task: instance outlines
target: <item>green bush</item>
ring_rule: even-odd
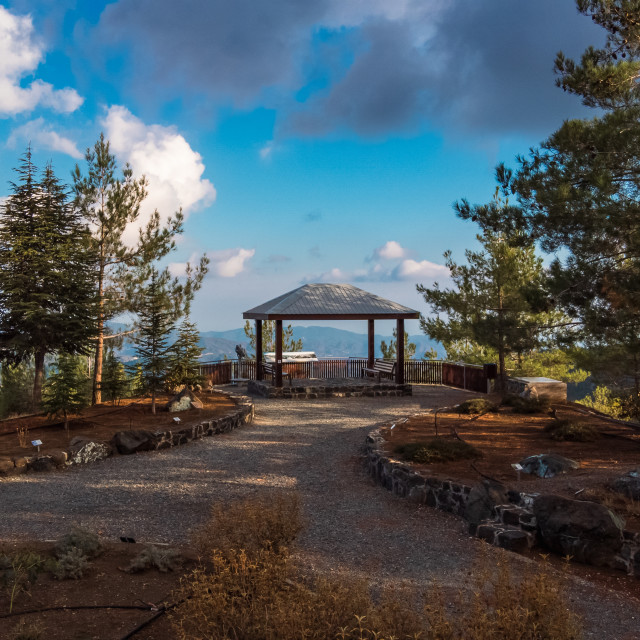
[[[90,564],[89,560],[85,553],[80,549],[76,547],[72,547],[63,553],[59,554],[56,568],[54,572],[55,577],[60,580],[71,579],[78,579],[83,577],[85,571],[89,568]]]
[[[47,565],[47,559],[34,552],[26,551],[21,551],[8,555],[4,554],[0,555],[0,587],[4,588],[9,598],[10,605],[9,612],[12,611],[15,600],[20,593],[28,592],[32,584],[36,581],[39,574],[44,571]]]
[[[409,443],[397,446],[393,451],[400,455],[406,460],[423,464],[437,462],[444,462],[481,457],[481,452],[470,444],[458,439],[452,439],[439,437],[426,442]]]
[[[552,439],[559,441],[590,442],[597,440],[601,435],[593,426],[582,423],[575,423],[565,419],[554,421],[545,427],[545,431],[549,433]]]
[[[151,568],[155,568],[162,572],[173,571],[179,567],[180,563],[180,554],[171,548],[162,548],[155,545],[147,545],[144,550],[133,559],[125,571],[129,573],[137,573]]]
[[[503,406],[511,406],[514,413],[523,414],[534,414],[547,413],[550,409],[550,401],[546,398],[539,398],[531,397],[525,398],[514,395],[510,395],[503,398],[502,403]]]
[[[457,408],[457,412],[461,414],[483,414],[497,411],[498,407],[487,399],[485,398],[473,398],[461,403]]]
[[[56,544],[56,553],[59,557],[74,548],[79,549],[86,558],[91,559],[99,556],[103,550],[103,546],[98,536],[94,533],[80,526],[74,525],[69,533],[64,535]]]

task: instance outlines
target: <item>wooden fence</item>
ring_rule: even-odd
[[[438,361],[424,361],[410,360],[405,362],[405,379],[406,383],[427,384],[441,384],[484,393],[487,393],[487,376],[481,366],[456,364]],[[283,371],[298,379],[359,378],[363,367],[367,364],[367,358],[327,358],[312,362],[283,363]],[[204,363],[200,364],[200,373],[215,385],[229,383],[235,378],[256,379],[256,360],[224,360]]]

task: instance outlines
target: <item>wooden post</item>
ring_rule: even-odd
[[[371,369],[374,365],[375,354],[374,331],[374,319],[368,319],[368,360],[367,367]]]
[[[404,347],[405,349],[404,340],[404,319],[397,319],[397,353],[396,376],[396,383],[400,385],[404,384]]]
[[[276,387],[283,387],[282,366],[283,336],[283,329],[282,320],[276,320],[275,345],[275,369],[276,373],[275,384]]]
[[[262,380],[263,378],[262,362],[263,356],[262,324],[262,320],[256,320],[255,323],[256,349],[256,380]]]

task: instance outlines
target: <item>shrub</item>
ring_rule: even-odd
[[[549,411],[550,407],[550,401],[546,398],[539,398],[531,397],[525,398],[514,395],[510,395],[503,398],[502,403],[503,406],[511,406],[514,413],[525,414],[530,414],[545,413]]]
[[[83,577],[85,571],[89,568],[90,564],[88,557],[82,550],[77,547],[72,547],[58,555],[57,565],[54,571],[54,575],[58,580],[71,579],[78,579]]]
[[[47,559],[36,553],[28,551],[21,551],[8,555],[4,554],[0,555],[0,586],[6,590],[10,603],[9,612],[12,611],[15,600],[20,593],[28,592],[32,584],[36,581],[38,576],[45,568],[47,564]]]
[[[23,620],[12,630],[10,640],[40,640],[43,636],[45,629],[40,622],[27,622]]]
[[[94,533],[80,526],[74,525],[69,533],[65,534],[56,544],[56,553],[59,557],[74,548],[79,549],[86,558],[91,559],[99,556],[103,550],[103,546],[98,536]]]
[[[485,398],[474,398],[463,402],[457,408],[457,412],[461,414],[483,414],[497,411],[498,407],[487,399]]]
[[[263,549],[268,549],[278,553],[295,539],[302,527],[302,522],[298,495],[291,493],[279,493],[277,494],[243,500],[228,504],[221,503],[213,506],[210,519],[194,536],[194,542],[203,557],[207,558],[212,550],[243,549],[251,554]]]
[[[182,580],[178,599],[182,603],[168,615],[179,640],[210,638],[242,640],[327,640],[390,640],[395,639],[454,640],[579,640],[578,618],[568,608],[562,579],[548,573],[545,567],[529,571],[524,581],[517,580],[507,564],[501,562],[496,570],[486,556],[471,572],[471,587],[445,599],[437,584],[424,597],[424,606],[420,606],[421,597],[406,588],[382,588],[374,601],[367,581],[319,576],[311,579],[303,575],[290,558],[284,544],[276,551],[268,540],[257,545],[254,537],[251,550],[228,547],[228,535],[221,550],[215,536],[209,539],[209,564],[200,566]],[[270,513],[271,507],[263,500],[241,502],[242,508],[230,507],[227,513],[215,510],[213,518],[223,531],[244,530],[245,522],[236,520],[244,513],[250,514],[253,525],[264,531],[282,518],[283,510]]]
[[[437,462],[445,462],[478,457],[482,455],[480,451],[468,443],[458,439],[438,437],[427,442],[420,442],[403,444],[395,447],[394,452],[400,455],[406,460],[423,464]]]
[[[125,571],[129,573],[137,573],[151,568],[155,568],[162,572],[173,571],[179,567],[180,563],[180,554],[171,548],[162,548],[155,545],[147,545],[144,550],[133,559]]]
[[[583,423],[575,423],[563,418],[562,420],[555,420],[545,427],[545,431],[549,433],[552,439],[559,441],[590,442],[597,440],[600,436],[599,432],[591,425]]]

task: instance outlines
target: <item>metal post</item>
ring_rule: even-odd
[[[262,380],[263,378],[262,364],[263,354],[262,326],[262,320],[255,320],[256,342],[256,380]]]
[[[282,357],[283,345],[283,333],[282,320],[276,320],[276,332],[275,339],[276,343],[275,358],[275,370],[276,372],[275,387],[283,387],[282,374],[282,363],[283,355]]]
[[[404,327],[404,319],[397,319],[397,358],[396,383],[399,385],[403,385],[405,380],[404,369]]]

